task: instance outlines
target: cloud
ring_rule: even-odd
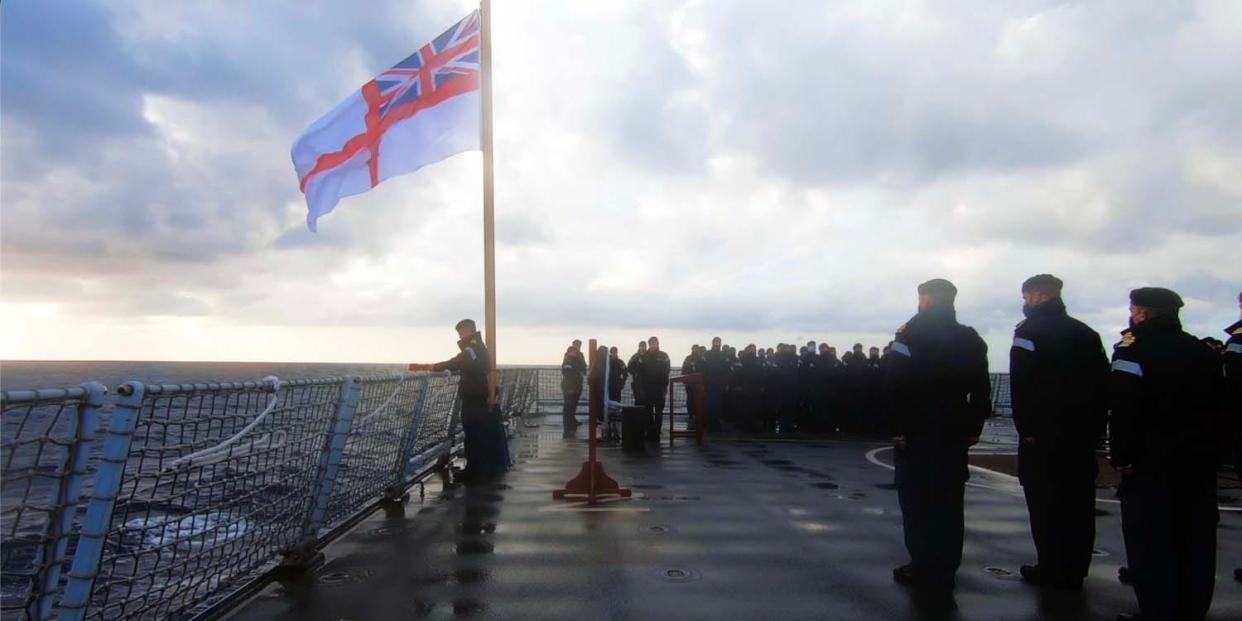
[[[1231,258],[1242,239],[1242,85],[1232,60],[1242,55],[1242,10],[1233,2],[1082,4],[1049,1],[837,4],[798,0],[773,9],[749,2],[595,3],[531,0],[495,6],[497,267],[502,328],[555,340],[571,330],[627,335],[660,331],[675,348],[717,331],[748,340],[807,338],[880,341],[913,312],[913,287],[936,275],[958,282],[960,317],[989,336],[996,366],[1004,366],[1007,333],[1019,316],[1016,286],[1031,273],[1051,271],[1065,278],[1070,309],[1106,334],[1123,325],[1127,289],[1148,284],[1171,286],[1188,297],[1187,324],[1204,334],[1232,321],[1242,272]],[[418,330],[481,314],[480,156],[466,153],[346,200],[311,235],[287,150],[299,132],[358,86],[461,17],[473,3],[375,3],[366,11],[339,4],[275,2],[236,6],[137,1],[5,4],[0,59],[0,254],[5,305],[51,307],[76,326],[197,320],[249,329],[265,325],[314,340],[352,328]],[[545,349],[501,350],[516,363],[555,357],[559,342]]]

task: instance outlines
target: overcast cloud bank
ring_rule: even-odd
[[[1004,371],[1011,328],[1020,318],[1019,283],[1030,274],[1050,271],[1065,279],[1070,310],[1112,340],[1125,321],[1126,292],[1142,285],[1170,286],[1188,299],[1184,317],[1191,331],[1211,336],[1238,317],[1234,299],[1242,282],[1242,97],[1242,3],[1228,1],[1095,3],[1037,2],[785,2],[777,12],[749,1],[580,3],[530,0],[495,6],[498,263],[502,363],[554,362],[568,337],[601,337],[629,349],[638,337],[657,332],[674,355],[721,332],[736,344],[830,338],[841,348],[859,339],[878,345],[913,312],[916,283],[945,276],[960,287],[959,317],[987,335],[994,365]],[[134,2],[6,2],[0,12],[0,249],[5,358],[49,357],[398,361],[436,357],[452,351],[450,324],[462,316],[482,317],[479,156],[468,153],[345,201],[310,234],[287,149],[301,130],[353,90],[472,9],[463,2],[379,3],[364,13],[335,2],[228,5]]]

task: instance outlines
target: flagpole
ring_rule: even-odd
[[[496,328],[495,254],[494,241],[494,178],[491,63],[492,59],[491,40],[491,0],[481,0],[481,91],[482,99],[481,144],[483,156],[483,212],[485,315],[485,343],[490,353],[489,386],[489,404],[494,404],[498,382],[496,367],[498,354]]]

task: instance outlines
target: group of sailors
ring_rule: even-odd
[[[860,342],[839,358],[835,347],[812,341],[801,347],[784,343],[766,349],[748,345],[740,351],[715,337],[710,348],[695,344],[680,366],[681,375],[702,374],[705,391],[704,403],[698,403],[695,390],[687,391],[687,406],[692,416],[702,417],[709,430],[718,431],[725,420],[746,431],[830,433],[834,432],[887,433],[888,429],[881,406],[880,392],[883,369],[891,354],[889,348],[871,347],[868,354]],[[628,382],[636,405],[650,408],[650,435],[657,438],[672,370],[668,356],[660,350],[657,337],[642,341],[626,363],[615,346],[609,350],[609,399],[619,402]],[[563,423],[570,427],[577,425],[574,414],[581,395],[587,366],[578,340],[565,351],[562,363]]]
[[[1025,280],[1021,289],[1025,319],[1017,325],[1010,350],[1011,402],[1019,443],[1018,473],[1026,497],[1037,562],[1020,568],[1023,580],[1048,589],[1081,589],[1093,555],[1099,440],[1107,433],[1110,466],[1121,476],[1117,487],[1128,566],[1122,580],[1133,586],[1141,613],[1143,619],[1204,619],[1215,589],[1218,463],[1231,441],[1238,472],[1242,472],[1242,320],[1226,329],[1230,339],[1218,348],[1183,331],[1179,318],[1182,299],[1172,290],[1149,287],[1130,291],[1130,324],[1108,358],[1098,332],[1068,315],[1059,278],[1043,273]],[[751,345],[737,353],[713,338],[711,349],[696,347],[683,363],[682,373],[702,373],[706,388],[704,404],[692,397],[687,407],[712,430],[729,417],[749,428],[822,431],[887,429],[892,436],[896,484],[910,562],[892,570],[897,583],[951,589],[962,558],[965,483],[969,477],[968,456],[992,410],[986,345],[973,328],[958,323],[954,306],[957,289],[947,280],[935,279],[918,286],[918,310],[883,351],[864,355],[860,344],[838,361],[831,346],[810,344],[800,349],[787,344],[763,351]],[[619,401],[626,377],[631,380],[636,402],[651,411],[650,434],[657,439],[672,365],[653,336],[626,363],[611,349],[610,400]],[[578,341],[565,352],[565,424],[571,426],[587,366]]]

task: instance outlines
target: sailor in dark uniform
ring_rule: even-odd
[[[827,343],[819,343],[816,355],[811,401],[811,430],[818,433],[827,433],[835,431],[830,415],[831,387],[833,368],[836,362],[829,354],[829,347]]]
[[[643,357],[642,366],[643,390],[648,408],[651,414],[651,424],[648,435],[649,439],[659,440],[663,414],[671,369],[671,362],[669,356],[659,348],[659,341],[657,337],[653,336],[648,339],[646,352]]]
[[[628,371],[625,362],[620,359],[618,348],[614,346],[609,349],[609,401],[620,402],[624,386],[628,375]]]
[[[1143,619],[1197,620],[1206,617],[1213,595],[1216,559],[1216,531],[1219,515],[1216,500],[1217,454],[1214,435],[1221,391],[1220,359],[1196,338],[1182,330],[1177,310],[1184,304],[1175,292],[1161,288],[1141,288],[1130,292],[1131,327],[1115,347],[1110,376],[1111,407],[1110,434],[1111,463],[1123,475],[1118,487],[1129,572]]]
[[[454,326],[460,338],[458,344],[460,351],[454,358],[435,364],[430,368],[434,371],[452,371],[459,374],[458,394],[460,403],[460,417],[464,438],[466,466],[462,474],[462,479],[469,480],[498,475],[508,468],[507,442],[498,410],[489,409],[489,388],[490,354],[473,320],[464,319]]]
[[[868,360],[861,343],[856,343],[851,351],[843,358],[845,381],[846,414],[841,429],[853,432],[864,431],[869,424],[866,408],[868,388],[867,381],[869,374]]]
[[[1223,374],[1226,386],[1225,406],[1232,423],[1233,455],[1235,467],[1235,476],[1242,478],[1242,319],[1225,329],[1228,336],[1222,355]],[[1242,568],[1235,568],[1234,575],[1236,580],[1242,581]],[[1239,308],[1242,312],[1242,292],[1238,297]]]
[[[789,344],[781,344],[777,349],[773,362],[773,385],[775,392],[775,417],[780,433],[792,433],[795,428],[798,398],[798,365],[799,361],[795,345]]]
[[[797,388],[797,401],[795,419],[800,430],[818,431],[818,422],[814,408],[816,387],[818,355],[811,342],[799,350],[798,367],[796,376]]]
[[[729,371],[729,363],[725,352],[722,347],[722,340],[718,336],[711,339],[711,348],[703,353],[703,361],[701,369],[704,374],[704,381],[706,402],[705,407],[705,420],[706,428],[710,431],[718,431],[722,415],[724,395]]]
[[[1094,449],[1107,423],[1109,363],[1098,334],[1085,324],[1069,316],[1061,297],[1062,281],[1047,273],[1028,278],[1022,286],[1024,320],[1016,326],[1010,354],[1010,370],[1013,417],[1020,439],[1018,475],[1025,494],[1038,563],[1021,567],[1022,578],[1031,583],[1064,588],[1080,588],[1091,562],[1095,530],[1095,484],[1099,468]]]
[[[692,345],[691,352],[684,359],[680,371],[681,375],[687,375],[696,373],[700,371],[698,368],[700,358],[699,349],[699,345]]]
[[[680,371],[680,375],[689,375],[701,372],[702,360],[702,347],[696,344],[692,346],[691,353],[684,358]],[[696,420],[700,420],[702,406],[696,401],[696,391],[692,390],[686,390],[686,406],[688,414]]]
[[[754,432],[762,430],[762,395],[763,379],[765,371],[764,362],[757,354],[763,350],[756,350],[755,345],[750,344],[739,355],[738,385],[739,413],[739,422],[743,429]]]
[[[587,369],[585,359],[580,350],[581,341],[575,340],[563,356],[562,367],[562,387],[563,401],[562,421],[565,428],[575,427],[578,423],[575,417],[577,408],[583,389],[583,382]]]
[[[645,379],[644,366],[644,360],[647,349],[647,345],[646,341],[639,341],[636,353],[632,355],[627,364],[627,368],[629,373],[632,378],[631,385],[631,389],[633,394],[635,405],[647,405],[647,402],[643,383]]]
[[[968,476],[968,448],[978,441],[984,422],[991,412],[987,346],[974,329],[957,323],[953,304],[957,290],[948,280],[934,279],[918,286],[919,312],[897,332],[893,346],[894,357],[886,371],[884,390],[887,415],[893,430],[895,478],[902,515],[905,541],[912,562],[893,570],[894,579],[901,583],[938,588],[952,588],[962,558],[964,486]]]
[[[865,419],[863,430],[869,433],[887,433],[889,427],[884,418],[882,403],[882,381],[880,348],[873,346],[868,351],[867,364],[864,383],[865,387],[865,403],[864,407]]]

